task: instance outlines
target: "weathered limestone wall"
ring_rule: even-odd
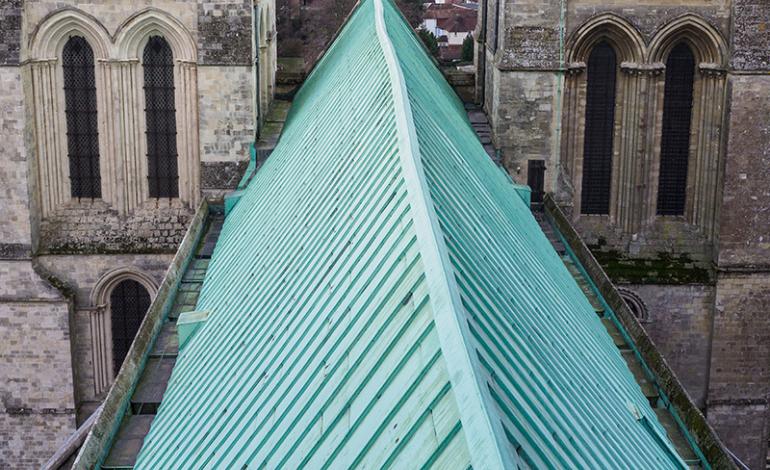
[[[252,0],[217,0],[213,1],[197,1],[197,13],[199,64],[212,66],[221,65],[235,65],[250,66],[252,58]]]
[[[0,414],[0,466],[5,469],[12,470],[24,470],[41,467],[74,430],[74,415],[47,412],[36,414],[23,415],[7,414]]]
[[[724,191],[722,203],[719,239],[719,267],[734,267],[770,269],[770,200],[770,119],[763,118],[770,113],[770,75],[732,75],[730,79],[730,129],[724,179]]]
[[[571,33],[587,20],[600,13],[611,13],[623,18],[635,26],[648,42],[655,32],[664,25],[685,14],[695,14],[704,18],[721,32],[726,37],[729,31],[730,13],[730,1],[690,0],[643,0],[639,1],[629,0],[568,0],[566,13],[567,35]]]
[[[751,468],[762,468],[765,464],[769,436],[768,423],[768,393],[770,389],[770,315],[770,273],[752,273],[742,274],[722,273],[718,279],[716,296],[714,336],[708,399],[708,418],[727,445]]]
[[[250,145],[254,139],[255,126],[254,115],[255,110],[254,81],[252,68],[247,65],[214,65],[198,67],[200,139],[201,151],[201,187],[205,194],[221,195],[222,190],[235,189],[248,163]]]
[[[0,256],[28,255],[31,248],[30,217],[27,175],[28,165],[23,136],[25,115],[23,109],[21,71],[18,66],[0,66],[0,87],[3,91],[0,95],[0,127],[4,141],[0,149],[1,160],[0,169],[0,218],[3,222],[0,226]]]
[[[770,394],[770,258],[770,127],[770,121],[759,117],[770,113],[770,78],[766,75],[770,68],[770,31],[766,30],[770,19],[770,4],[757,0],[736,0],[733,5],[732,67],[736,70],[729,78],[729,131],[720,222],[715,324],[708,409],[709,417],[728,445],[752,468],[764,467],[770,429],[768,398]]]
[[[117,211],[98,201],[88,205],[63,208],[56,214],[41,221],[40,246],[39,253],[144,253],[174,253],[184,234],[188,223],[194,214],[194,210],[176,200],[161,199],[145,201],[144,205],[126,216],[119,216]]]
[[[254,140],[256,128],[256,113],[255,79],[252,67],[252,2],[248,0],[220,0],[216,2],[198,2],[198,37],[199,57],[198,80],[199,91],[201,164],[201,188],[205,195],[221,197],[225,192],[236,187],[248,163],[249,155],[249,146]]]
[[[70,303],[60,292],[42,279],[33,269],[30,258],[0,259],[0,372],[0,464],[0,468],[18,469],[37,468],[47,459],[75,428],[75,405],[70,330]]]
[[[526,184],[528,159],[546,160],[546,191],[554,190],[555,180],[549,176],[557,174],[553,170],[557,164],[556,155],[558,144],[555,140],[555,130],[553,125],[554,111],[554,96],[560,79],[553,72],[548,72],[517,70],[518,71],[498,71],[499,80],[496,85],[500,90],[500,100],[493,124],[504,165],[516,182]]]
[[[713,325],[714,287],[705,285],[671,285],[644,284],[640,285],[622,285],[640,296],[647,308],[648,320],[642,324],[693,400],[700,409],[705,408],[708,389],[710,349]]]
[[[499,0],[489,0],[487,8],[487,18],[486,71],[484,106],[493,127],[496,145],[501,151],[502,162],[516,182],[523,183],[527,182],[527,161],[531,159],[546,160],[546,190],[552,190],[555,184],[555,169],[558,164],[558,147],[555,111],[561,78],[557,70],[559,66],[559,22],[561,15],[560,5],[556,2],[533,0],[518,0],[510,2]],[[494,26],[497,19],[499,23],[497,30],[499,37],[495,38]]]

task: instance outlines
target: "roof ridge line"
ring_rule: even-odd
[[[518,467],[516,459],[508,450],[503,440],[504,434],[500,420],[494,418],[492,411],[492,398],[487,386],[476,371],[480,369],[478,358],[472,353],[473,348],[467,323],[461,317],[463,309],[456,280],[423,169],[414,121],[403,72],[385,25],[383,0],[373,0],[376,32],[386,63],[391,80],[401,165],[410,203],[416,236],[428,286],[434,321],[463,426],[473,468],[498,469],[514,469]]]

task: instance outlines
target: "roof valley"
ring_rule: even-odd
[[[505,434],[501,422],[495,418],[491,394],[477,371],[483,370],[478,363],[478,357],[472,353],[471,335],[461,302],[460,293],[450,260],[443,232],[439,223],[423,168],[416,130],[405,78],[396,52],[387,30],[383,0],[374,0],[374,10],[376,33],[386,62],[391,83],[398,138],[400,163],[408,194],[419,250],[425,266],[426,280],[429,287],[434,322],[441,346],[463,426],[466,430],[471,461],[474,468],[503,469],[517,468],[516,458],[510,453],[504,442]]]

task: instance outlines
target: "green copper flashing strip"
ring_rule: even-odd
[[[224,207],[226,216],[230,213],[235,206],[240,201],[244,191],[256,170],[256,149],[254,144],[251,143],[249,153],[250,157],[248,165],[236,189],[225,196],[224,201]]]
[[[504,431],[499,420],[494,418],[492,401],[487,387],[477,372],[481,370],[474,355],[467,323],[462,317],[463,308],[445,242],[434,207],[420,158],[420,151],[404,76],[393,45],[386,29],[382,0],[375,0],[375,26],[391,79],[393,97],[403,175],[410,199],[416,236],[421,249],[436,327],[465,432],[473,467],[488,469],[513,469],[519,466],[503,441]]]
[[[239,190],[245,189],[252,176],[256,169],[256,151],[255,144],[251,143],[249,151],[249,162],[247,167],[237,187],[238,191]]]
[[[181,352],[184,347],[192,338],[202,325],[202,324],[208,320],[210,312],[206,310],[207,311],[191,311],[181,313],[176,323],[176,326],[178,334],[178,347]]]

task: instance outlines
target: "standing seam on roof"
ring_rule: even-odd
[[[493,418],[491,400],[488,388],[476,371],[481,369],[474,362],[473,348],[466,322],[460,316],[463,311],[459,291],[444,239],[427,185],[420,159],[420,151],[404,77],[393,45],[387,33],[382,0],[374,0],[376,33],[390,74],[403,175],[411,202],[415,232],[425,266],[426,280],[433,288],[429,289],[434,319],[442,350],[447,359],[446,363],[462,422],[469,440],[469,449],[473,466],[477,468],[494,469],[514,469],[518,467],[516,460],[502,440],[505,434],[498,419]]]

